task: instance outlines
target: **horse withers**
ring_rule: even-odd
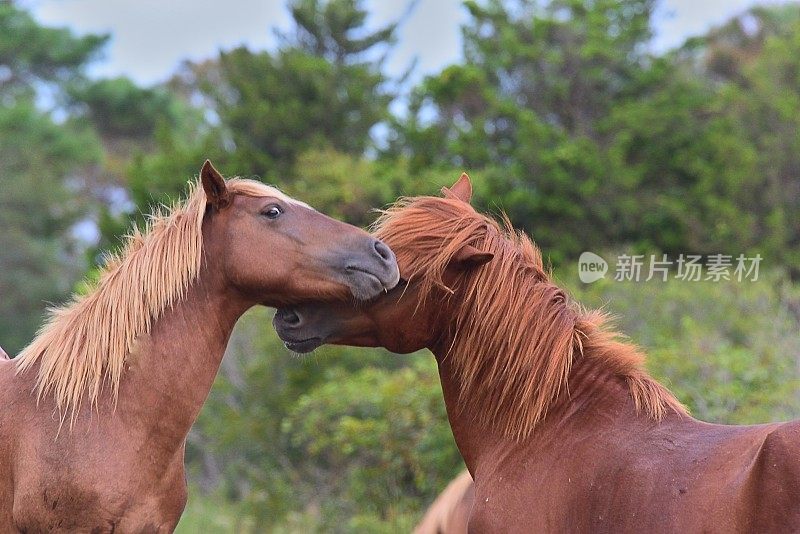
[[[162,215],[156,215],[145,233],[134,233],[121,255],[109,261],[93,291],[54,311],[34,341],[13,360],[0,360],[0,509],[0,532],[171,532],[177,523],[187,500],[184,461],[185,439],[209,392],[236,320],[253,305],[286,306],[314,299],[369,299],[393,287],[399,278],[395,257],[386,245],[358,228],[333,220],[272,187],[245,179],[224,180],[207,160],[200,173],[201,187],[193,187],[184,203]]]
[[[428,347],[437,360],[448,416],[458,448],[474,480],[474,502],[469,523],[470,532],[772,532],[800,532],[800,421],[740,427],[710,424],[692,419],[671,393],[645,372],[642,352],[607,328],[604,314],[575,305],[544,268],[540,252],[527,237],[476,212],[470,205],[471,185],[465,174],[452,188],[443,188],[445,198],[421,197],[402,200],[384,213],[374,232],[396,252],[403,282],[394,290],[362,306],[316,303],[278,311],[273,324],[290,348],[309,350],[324,343],[383,347],[402,354]]]

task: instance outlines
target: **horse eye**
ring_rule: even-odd
[[[263,211],[262,215],[269,219],[275,219],[279,217],[284,211],[281,207],[276,205],[272,205]]]

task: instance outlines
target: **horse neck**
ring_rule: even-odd
[[[158,436],[167,441],[163,445],[168,448],[181,446],[207,397],[217,373],[236,320],[253,304],[234,292],[226,290],[224,278],[215,274],[211,268],[204,267],[199,277],[188,289],[185,297],[166,310],[153,325],[149,334],[139,339],[129,358],[130,364],[121,383],[117,411],[122,420],[136,420],[149,436]]]
[[[481,469],[491,469],[501,461],[507,461],[516,453],[527,455],[536,450],[567,446],[569,438],[582,439],[588,431],[590,435],[600,430],[615,427],[623,430],[638,416],[624,379],[613,373],[600,362],[589,357],[583,357],[574,362],[568,381],[567,393],[563,393],[550,407],[546,416],[527,437],[519,440],[500,431],[503,421],[495,421],[491,424],[480,425],[475,415],[491,408],[460,400],[461,386],[453,362],[458,357],[474,357],[479,355],[448,354],[446,349],[432,348],[437,360],[447,413],[456,443],[466,464],[473,476]],[[438,346],[447,347],[447,341]]]

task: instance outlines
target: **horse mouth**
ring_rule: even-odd
[[[396,285],[400,275],[392,276],[388,279],[385,277],[359,266],[352,265],[347,267],[350,278],[351,291],[354,297],[358,300],[368,300],[388,291]]]
[[[311,352],[321,346],[325,342],[319,337],[312,337],[300,340],[288,340],[284,339],[283,341],[286,348],[293,352],[302,354]]]

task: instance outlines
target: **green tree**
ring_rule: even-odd
[[[795,277],[800,275],[800,162],[800,14],[797,4],[767,8],[755,8],[710,34],[701,47],[703,73],[719,81],[719,104],[731,121],[733,130],[752,147],[755,161],[751,179],[745,182],[740,195],[736,196],[738,210],[751,221],[750,248],[764,251],[772,260],[790,266]]]
[[[614,208],[596,200],[617,179],[605,148],[614,136],[605,123],[617,107],[645,93],[652,80],[647,78],[650,57],[646,52],[653,1],[641,0],[580,2],[571,0],[545,2],[492,0],[485,3],[466,2],[472,18],[463,29],[465,64],[452,66],[425,80],[412,96],[409,119],[399,122],[388,154],[408,156],[413,170],[433,165],[466,168],[482,175],[478,189],[479,203],[502,206],[519,226],[530,230],[556,261],[578,252],[588,243],[607,243],[614,224]]]
[[[7,1],[0,4],[0,28],[2,32],[0,39],[0,95],[7,104],[11,98],[23,95],[30,96],[36,89],[37,84],[45,84],[57,91],[63,91],[69,83],[83,76],[83,69],[87,63],[96,57],[108,39],[108,35],[90,35],[77,38],[69,29],[44,27],[38,24],[28,12]]]
[[[165,87],[141,88],[127,78],[119,77],[112,79],[103,79],[70,86],[70,96],[73,101],[73,113],[86,117],[102,138],[111,142],[128,139],[144,142],[152,140],[157,126],[162,123],[172,126],[179,122],[178,115],[183,111],[179,106],[179,102]]]
[[[466,3],[472,17],[464,28],[464,65],[454,65],[425,80],[412,94],[409,117],[398,121],[387,157],[407,157],[412,170],[434,167],[466,168],[476,174],[477,203],[484,207],[504,209],[518,226],[530,232],[556,265],[584,250],[624,243],[640,250],[707,253],[748,251],[769,242],[770,237],[794,232],[792,196],[775,193],[793,189],[790,169],[793,161],[791,90],[771,80],[788,65],[774,63],[781,53],[770,51],[773,67],[750,78],[745,92],[754,106],[751,88],[760,84],[776,92],[761,101],[785,107],[779,135],[768,133],[775,117],[756,107],[748,118],[738,115],[744,106],[733,102],[710,69],[698,72],[698,57],[711,48],[704,40],[693,40],[680,49],[657,58],[648,52],[653,1],[646,0],[552,1],[492,0]],[[752,38],[762,45],[743,43],[741,32],[720,41],[749,53],[750,63],[763,56],[757,49],[769,42],[767,29]],[[763,15],[765,28],[792,28],[782,17]],[[766,143],[775,148],[779,137],[782,152],[765,156],[760,169],[758,150]],[[748,209],[747,203],[767,196],[773,209]],[[776,177],[770,194],[762,188],[764,175]],[[793,53],[790,47],[781,55],[789,61]],[[748,72],[743,68],[734,79],[741,80]],[[767,171],[768,161],[782,164]],[[750,131],[759,139],[749,139],[743,132]],[[706,52],[709,58],[723,55]]]
[[[69,30],[41,27],[27,13],[7,2],[0,4],[0,90],[0,158],[3,168],[0,178],[0,225],[3,229],[0,239],[0,341],[11,354],[19,350],[32,338],[48,303],[56,303],[64,298],[83,267],[76,249],[77,240],[72,227],[88,210],[87,203],[75,192],[83,186],[84,170],[99,161],[100,151],[96,138],[91,131],[72,121],[56,122],[49,113],[38,108],[34,103],[37,90],[43,86],[49,86],[53,95],[65,95],[67,85],[83,78],[84,67],[96,55],[107,38],[102,36],[75,37]]]
[[[289,4],[296,26],[284,36],[278,52],[254,52],[242,47],[219,55],[218,59],[191,66],[191,72],[183,77],[200,92],[217,115],[232,145],[231,162],[243,174],[256,174],[283,181],[289,176],[298,155],[310,149],[329,147],[346,154],[361,156],[370,143],[370,132],[375,125],[388,118],[388,106],[393,97],[388,88],[388,80],[382,72],[383,56],[374,57],[391,44],[394,24],[370,33],[364,29],[366,12],[356,0],[303,0]]]
[[[756,221],[739,203],[750,187],[761,180],[757,173],[756,158],[752,145],[744,138],[707,80],[693,78],[668,57],[656,61],[649,74],[657,81],[645,95],[618,105],[610,115],[604,127],[614,135],[607,144],[606,153],[613,178],[597,192],[596,201],[611,207],[604,244],[629,243],[641,250],[658,250],[670,253],[744,253],[752,247]]]

